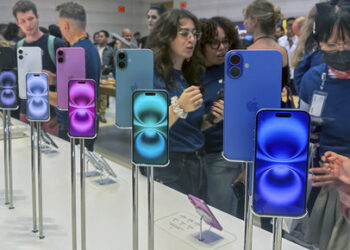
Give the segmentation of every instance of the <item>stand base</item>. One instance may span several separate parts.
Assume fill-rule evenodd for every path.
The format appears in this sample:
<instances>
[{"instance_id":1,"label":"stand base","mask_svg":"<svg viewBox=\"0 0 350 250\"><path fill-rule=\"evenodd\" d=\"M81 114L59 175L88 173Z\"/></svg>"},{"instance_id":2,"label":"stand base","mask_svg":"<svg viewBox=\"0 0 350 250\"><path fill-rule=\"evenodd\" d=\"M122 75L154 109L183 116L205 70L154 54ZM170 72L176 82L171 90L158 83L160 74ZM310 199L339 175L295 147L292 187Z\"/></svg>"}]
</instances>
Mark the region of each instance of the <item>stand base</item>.
<instances>
[{"instance_id":1,"label":"stand base","mask_svg":"<svg viewBox=\"0 0 350 250\"><path fill-rule=\"evenodd\" d=\"M11 204L8 202L3 203L6 205L7 205Z\"/></svg>"},{"instance_id":2,"label":"stand base","mask_svg":"<svg viewBox=\"0 0 350 250\"><path fill-rule=\"evenodd\" d=\"M36 230L32 230L33 233L38 233L40 231Z\"/></svg>"},{"instance_id":3,"label":"stand base","mask_svg":"<svg viewBox=\"0 0 350 250\"><path fill-rule=\"evenodd\" d=\"M90 172L86 172L85 177L89 178L90 177L96 177L102 175L97 171L88 171Z\"/></svg>"},{"instance_id":4,"label":"stand base","mask_svg":"<svg viewBox=\"0 0 350 250\"><path fill-rule=\"evenodd\" d=\"M99 179L100 180L95 180L94 182L100 185L110 185L116 183L116 181L113 181L115 180L108 178L106 178L101 180Z\"/></svg>"},{"instance_id":5,"label":"stand base","mask_svg":"<svg viewBox=\"0 0 350 250\"><path fill-rule=\"evenodd\" d=\"M199 233L198 233L192 236L196 237L195 238L201 242L209 245L214 244L218 241L223 239L223 237L209 230L207 230L202 232L202 240L199 239Z\"/></svg>"},{"instance_id":6,"label":"stand base","mask_svg":"<svg viewBox=\"0 0 350 250\"><path fill-rule=\"evenodd\" d=\"M16 207L12 206L7 209L10 209L11 210L15 208Z\"/></svg>"},{"instance_id":7,"label":"stand base","mask_svg":"<svg viewBox=\"0 0 350 250\"><path fill-rule=\"evenodd\" d=\"M39 239L44 239L46 237L44 236L39 236Z\"/></svg>"}]
</instances>

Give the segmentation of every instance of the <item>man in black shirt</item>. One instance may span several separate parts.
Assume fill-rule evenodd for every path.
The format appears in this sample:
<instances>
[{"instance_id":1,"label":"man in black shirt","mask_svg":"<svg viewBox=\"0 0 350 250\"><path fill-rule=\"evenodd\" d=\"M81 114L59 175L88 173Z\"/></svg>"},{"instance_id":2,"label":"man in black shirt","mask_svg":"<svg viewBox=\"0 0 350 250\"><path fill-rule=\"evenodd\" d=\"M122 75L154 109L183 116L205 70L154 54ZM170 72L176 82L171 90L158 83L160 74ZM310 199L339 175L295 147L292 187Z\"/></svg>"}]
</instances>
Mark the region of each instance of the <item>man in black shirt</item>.
<instances>
[{"instance_id":1,"label":"man in black shirt","mask_svg":"<svg viewBox=\"0 0 350 250\"><path fill-rule=\"evenodd\" d=\"M25 34L25 38L17 42L16 47L28 46L33 47L40 47L43 53L42 58L43 72L47 73L49 77L49 83L53 84L52 78L55 78L56 69L55 60L55 51L60 47L64 47L65 45L64 41L58 38L53 37L49 38L49 34L44 34L39 28L39 20L37 11L36 7L34 3L28 0L19 0L13 7L13 16L16 18L15 22L21 29ZM55 116L53 109L51 107L51 117L50 121L43 123L43 129L51 134L58 135L58 122ZM20 100L20 117L22 121L26 121L26 109L25 100ZM55 88L55 86L50 86L50 89ZM50 43L49 39L52 39L52 42Z\"/></svg>"}]
</instances>

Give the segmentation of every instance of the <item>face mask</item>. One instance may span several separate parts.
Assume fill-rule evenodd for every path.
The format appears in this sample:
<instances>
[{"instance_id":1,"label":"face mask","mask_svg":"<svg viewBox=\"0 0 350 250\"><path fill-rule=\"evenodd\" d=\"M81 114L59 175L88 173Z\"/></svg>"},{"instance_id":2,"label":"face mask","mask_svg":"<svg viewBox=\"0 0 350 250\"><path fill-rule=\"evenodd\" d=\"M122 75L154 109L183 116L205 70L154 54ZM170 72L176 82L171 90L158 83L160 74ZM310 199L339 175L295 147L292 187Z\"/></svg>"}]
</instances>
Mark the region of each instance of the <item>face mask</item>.
<instances>
[{"instance_id":1,"label":"face mask","mask_svg":"<svg viewBox=\"0 0 350 250\"><path fill-rule=\"evenodd\" d=\"M342 51L322 51L323 53L323 60L326 64L335 69L341 71L345 71L350 70L350 50L346 50Z\"/></svg>"}]
</instances>

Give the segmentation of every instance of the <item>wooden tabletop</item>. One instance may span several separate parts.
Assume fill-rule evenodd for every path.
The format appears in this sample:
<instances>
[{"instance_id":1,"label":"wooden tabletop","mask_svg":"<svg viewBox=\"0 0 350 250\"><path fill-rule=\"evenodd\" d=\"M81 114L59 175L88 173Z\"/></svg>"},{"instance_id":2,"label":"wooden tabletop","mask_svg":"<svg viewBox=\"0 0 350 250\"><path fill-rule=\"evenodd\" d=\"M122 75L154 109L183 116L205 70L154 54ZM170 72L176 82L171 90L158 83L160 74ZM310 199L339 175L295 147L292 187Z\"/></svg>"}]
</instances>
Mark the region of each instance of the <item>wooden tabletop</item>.
<instances>
[{"instance_id":1,"label":"wooden tabletop","mask_svg":"<svg viewBox=\"0 0 350 250\"><path fill-rule=\"evenodd\" d=\"M100 94L110 96L116 96L116 92L115 81L114 79L101 79L100 82Z\"/></svg>"}]
</instances>

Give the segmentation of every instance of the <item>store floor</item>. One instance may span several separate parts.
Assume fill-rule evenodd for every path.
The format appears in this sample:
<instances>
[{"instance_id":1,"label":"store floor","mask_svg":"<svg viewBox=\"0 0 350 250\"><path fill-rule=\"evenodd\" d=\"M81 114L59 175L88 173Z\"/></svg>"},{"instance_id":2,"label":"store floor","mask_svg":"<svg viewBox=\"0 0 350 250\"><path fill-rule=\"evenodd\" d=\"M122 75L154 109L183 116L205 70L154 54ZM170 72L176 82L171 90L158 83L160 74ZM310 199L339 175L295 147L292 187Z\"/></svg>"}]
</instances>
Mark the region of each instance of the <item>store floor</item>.
<instances>
[{"instance_id":1,"label":"store floor","mask_svg":"<svg viewBox=\"0 0 350 250\"><path fill-rule=\"evenodd\" d=\"M100 128L99 133L96 140L94 150L102 155L106 158L118 163L119 164L124 166L131 167L131 161L130 163L131 155L131 129L119 129L115 124L115 97L109 97L109 108L107 108L105 117L108 123L100 123Z\"/></svg>"}]
</instances>

